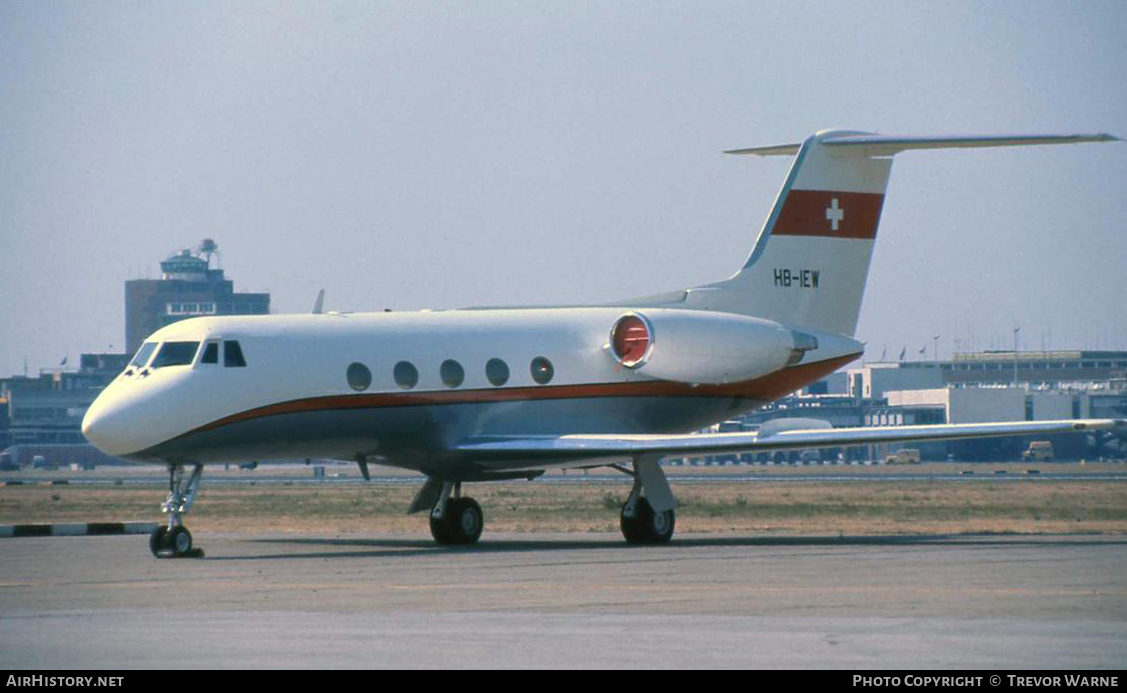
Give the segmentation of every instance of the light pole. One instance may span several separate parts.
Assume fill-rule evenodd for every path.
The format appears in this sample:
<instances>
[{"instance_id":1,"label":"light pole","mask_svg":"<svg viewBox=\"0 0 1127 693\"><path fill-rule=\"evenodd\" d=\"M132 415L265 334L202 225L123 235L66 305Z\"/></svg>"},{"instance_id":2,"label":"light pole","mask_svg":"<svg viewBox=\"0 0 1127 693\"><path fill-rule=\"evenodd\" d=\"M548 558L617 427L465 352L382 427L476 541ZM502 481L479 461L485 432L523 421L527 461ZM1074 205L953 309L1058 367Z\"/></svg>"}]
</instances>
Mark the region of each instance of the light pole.
<instances>
[{"instance_id":1,"label":"light pole","mask_svg":"<svg viewBox=\"0 0 1127 693\"><path fill-rule=\"evenodd\" d=\"M1020 327L1016 327L1013 329L1014 341L1014 375L1013 384L1015 388L1018 386L1018 334L1020 331Z\"/></svg>"}]
</instances>

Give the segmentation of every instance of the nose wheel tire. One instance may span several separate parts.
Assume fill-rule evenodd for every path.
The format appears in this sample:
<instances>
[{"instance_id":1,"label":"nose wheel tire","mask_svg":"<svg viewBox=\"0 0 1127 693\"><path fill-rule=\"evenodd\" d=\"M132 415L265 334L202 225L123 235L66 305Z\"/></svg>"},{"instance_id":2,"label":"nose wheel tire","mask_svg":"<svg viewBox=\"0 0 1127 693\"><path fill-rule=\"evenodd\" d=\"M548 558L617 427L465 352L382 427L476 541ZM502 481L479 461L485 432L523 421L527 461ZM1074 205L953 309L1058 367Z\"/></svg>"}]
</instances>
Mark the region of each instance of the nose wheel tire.
<instances>
[{"instance_id":1,"label":"nose wheel tire","mask_svg":"<svg viewBox=\"0 0 1127 693\"><path fill-rule=\"evenodd\" d=\"M165 548L166 545L167 527L159 526L150 536L150 550L154 557L160 557L161 553Z\"/></svg>"},{"instance_id":2,"label":"nose wheel tire","mask_svg":"<svg viewBox=\"0 0 1127 693\"><path fill-rule=\"evenodd\" d=\"M627 517L625 505L620 515L620 527L626 541L631 544L664 544L669 542L673 536L675 524L675 513L672 509L660 513L656 512L644 497L638 499L634 506L634 512L632 517Z\"/></svg>"},{"instance_id":3,"label":"nose wheel tire","mask_svg":"<svg viewBox=\"0 0 1127 693\"><path fill-rule=\"evenodd\" d=\"M172 550L174 557L182 557L191 553L192 549L192 536L185 526L177 526L168 533L167 540Z\"/></svg>"},{"instance_id":4,"label":"nose wheel tire","mask_svg":"<svg viewBox=\"0 0 1127 693\"><path fill-rule=\"evenodd\" d=\"M484 525L484 517L480 506L473 498L463 497L461 498L452 498L447 501L441 517L436 518L432 512L430 520L431 533L436 542L443 545L466 545L476 543L481 535Z\"/></svg>"},{"instance_id":5,"label":"nose wheel tire","mask_svg":"<svg viewBox=\"0 0 1127 693\"><path fill-rule=\"evenodd\" d=\"M191 533L183 526L178 526L170 529L161 525L150 536L150 550L155 557L170 557L177 558L202 555L201 551L193 549L193 541Z\"/></svg>"}]
</instances>

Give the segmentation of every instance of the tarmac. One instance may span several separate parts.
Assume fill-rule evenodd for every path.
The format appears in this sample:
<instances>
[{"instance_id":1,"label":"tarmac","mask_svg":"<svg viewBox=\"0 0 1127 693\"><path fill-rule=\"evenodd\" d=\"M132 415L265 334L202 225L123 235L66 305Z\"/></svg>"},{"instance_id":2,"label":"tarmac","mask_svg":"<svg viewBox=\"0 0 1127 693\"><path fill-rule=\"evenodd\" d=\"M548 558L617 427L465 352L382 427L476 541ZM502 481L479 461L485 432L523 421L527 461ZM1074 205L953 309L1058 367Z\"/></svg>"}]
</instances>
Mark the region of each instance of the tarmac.
<instances>
[{"instance_id":1,"label":"tarmac","mask_svg":"<svg viewBox=\"0 0 1127 693\"><path fill-rule=\"evenodd\" d=\"M366 668L699 668L965 669L1122 668L1127 662L1127 536L922 536L822 537L680 535L667 547L627 547L618 535L486 534L479 546L440 549L425 535L196 534L203 559L154 559L143 536L28 537L0 540L0 669Z\"/></svg>"}]
</instances>

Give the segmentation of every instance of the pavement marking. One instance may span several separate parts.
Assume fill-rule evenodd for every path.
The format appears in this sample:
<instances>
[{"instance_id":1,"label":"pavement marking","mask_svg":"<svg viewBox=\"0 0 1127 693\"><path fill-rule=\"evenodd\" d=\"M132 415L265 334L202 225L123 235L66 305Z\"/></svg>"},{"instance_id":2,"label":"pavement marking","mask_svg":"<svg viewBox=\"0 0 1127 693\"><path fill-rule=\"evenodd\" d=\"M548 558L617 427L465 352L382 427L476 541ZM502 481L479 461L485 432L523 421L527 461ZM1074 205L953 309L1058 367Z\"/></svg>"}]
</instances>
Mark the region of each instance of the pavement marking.
<instances>
[{"instance_id":1,"label":"pavement marking","mask_svg":"<svg viewBox=\"0 0 1127 693\"><path fill-rule=\"evenodd\" d=\"M55 536L97 536L135 534L149 534L157 528L158 523L152 522L134 522L118 523L97 522L93 523L54 523L0 525L0 538L38 537Z\"/></svg>"}]
</instances>

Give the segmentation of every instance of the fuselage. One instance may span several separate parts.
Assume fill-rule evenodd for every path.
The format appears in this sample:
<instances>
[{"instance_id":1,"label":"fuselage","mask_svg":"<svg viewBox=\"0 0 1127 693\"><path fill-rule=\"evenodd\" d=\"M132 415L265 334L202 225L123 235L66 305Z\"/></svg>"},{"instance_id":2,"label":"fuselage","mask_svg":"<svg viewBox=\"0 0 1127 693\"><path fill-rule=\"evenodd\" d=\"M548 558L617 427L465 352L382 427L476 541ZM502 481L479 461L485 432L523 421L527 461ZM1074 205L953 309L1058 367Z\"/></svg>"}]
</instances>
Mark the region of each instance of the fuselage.
<instances>
[{"instance_id":1,"label":"fuselage","mask_svg":"<svg viewBox=\"0 0 1127 693\"><path fill-rule=\"evenodd\" d=\"M790 327L749 317L703 311L647 309L642 314L651 330L646 363L625 366L610 344L611 327L628 311L622 307L507 309L197 318L176 323L154 333L130 366L97 399L84 418L83 431L101 450L133 460L179 464L291 458L341 458L372 456L386 463L448 476L462 464L470 471L499 470L508 465L453 452L453 444L468 437L581 433L682 433L694 431L792 392L855 359L863 347L852 338L804 330L798 338Z\"/></svg>"}]
</instances>

